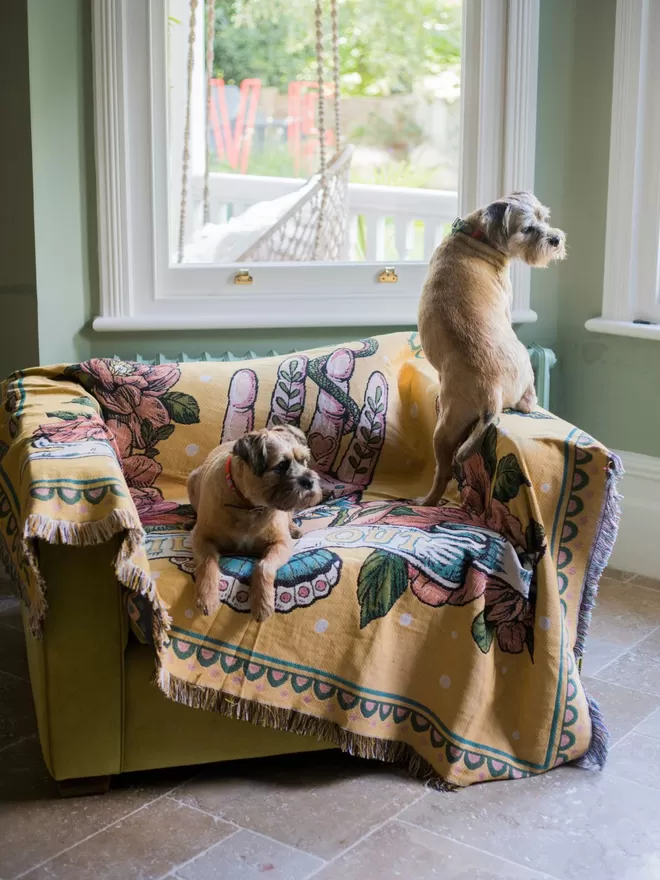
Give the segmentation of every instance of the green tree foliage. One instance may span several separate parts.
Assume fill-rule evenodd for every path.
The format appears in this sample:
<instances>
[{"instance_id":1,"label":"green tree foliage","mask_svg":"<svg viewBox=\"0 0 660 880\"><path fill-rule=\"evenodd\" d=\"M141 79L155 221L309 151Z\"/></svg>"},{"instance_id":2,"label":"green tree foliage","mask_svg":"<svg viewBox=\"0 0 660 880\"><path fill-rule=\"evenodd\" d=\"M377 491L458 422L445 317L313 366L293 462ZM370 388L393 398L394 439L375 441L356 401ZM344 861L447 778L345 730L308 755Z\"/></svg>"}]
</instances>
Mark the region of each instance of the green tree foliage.
<instances>
[{"instance_id":1,"label":"green tree foliage","mask_svg":"<svg viewBox=\"0 0 660 880\"><path fill-rule=\"evenodd\" d=\"M435 75L447 69L457 69L460 61L461 8L459 0L339 0L340 67L342 80L342 93L349 95L384 96L409 93L418 77ZM284 92L289 82L298 79L316 80L314 0L216 0L216 31L214 49L215 73L229 83L239 83L246 77L260 77L264 86L273 86ZM327 71L330 63L329 20L325 22Z\"/></svg>"}]
</instances>

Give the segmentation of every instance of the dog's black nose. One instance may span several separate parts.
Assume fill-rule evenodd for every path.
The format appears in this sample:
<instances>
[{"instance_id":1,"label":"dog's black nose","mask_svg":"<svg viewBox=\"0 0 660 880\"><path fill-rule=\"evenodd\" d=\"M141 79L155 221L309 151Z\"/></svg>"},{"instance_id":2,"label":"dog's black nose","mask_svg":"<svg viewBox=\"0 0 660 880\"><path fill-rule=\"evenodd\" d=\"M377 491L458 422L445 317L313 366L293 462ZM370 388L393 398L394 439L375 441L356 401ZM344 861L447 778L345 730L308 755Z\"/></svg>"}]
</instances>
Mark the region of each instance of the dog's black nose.
<instances>
[{"instance_id":1,"label":"dog's black nose","mask_svg":"<svg viewBox=\"0 0 660 880\"><path fill-rule=\"evenodd\" d=\"M555 247L559 246L560 242L560 240L559 236L553 235L548 238L549 243L553 246Z\"/></svg>"},{"instance_id":2,"label":"dog's black nose","mask_svg":"<svg viewBox=\"0 0 660 880\"><path fill-rule=\"evenodd\" d=\"M311 490L313 487L313 482L311 478L306 476L303 476L298 479L299 484L303 489L307 490Z\"/></svg>"}]
</instances>

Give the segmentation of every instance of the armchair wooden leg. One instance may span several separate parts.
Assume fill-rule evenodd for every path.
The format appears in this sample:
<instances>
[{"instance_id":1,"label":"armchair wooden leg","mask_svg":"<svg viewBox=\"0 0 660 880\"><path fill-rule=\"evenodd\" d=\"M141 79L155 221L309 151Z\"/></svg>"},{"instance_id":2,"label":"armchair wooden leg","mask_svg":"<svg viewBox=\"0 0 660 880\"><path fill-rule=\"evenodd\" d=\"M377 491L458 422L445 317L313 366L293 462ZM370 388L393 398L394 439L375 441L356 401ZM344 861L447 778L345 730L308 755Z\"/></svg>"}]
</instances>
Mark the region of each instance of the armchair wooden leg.
<instances>
[{"instance_id":1,"label":"armchair wooden leg","mask_svg":"<svg viewBox=\"0 0 660 880\"><path fill-rule=\"evenodd\" d=\"M57 785L60 797L65 798L104 794L108 792L111 778L108 774L104 776L77 778L58 781Z\"/></svg>"}]
</instances>

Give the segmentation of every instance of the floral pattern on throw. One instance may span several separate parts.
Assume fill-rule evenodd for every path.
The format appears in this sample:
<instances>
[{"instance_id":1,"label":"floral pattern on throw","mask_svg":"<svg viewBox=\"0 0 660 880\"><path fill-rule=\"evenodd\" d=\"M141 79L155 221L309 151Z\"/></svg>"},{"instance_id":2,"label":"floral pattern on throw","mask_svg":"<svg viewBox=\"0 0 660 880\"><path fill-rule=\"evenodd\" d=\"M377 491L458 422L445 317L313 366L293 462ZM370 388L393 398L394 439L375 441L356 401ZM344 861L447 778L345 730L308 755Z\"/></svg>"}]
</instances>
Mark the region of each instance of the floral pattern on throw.
<instances>
[{"instance_id":1,"label":"floral pattern on throw","mask_svg":"<svg viewBox=\"0 0 660 880\"><path fill-rule=\"evenodd\" d=\"M191 395L169 390L180 380L180 367L175 364L150 365L111 359L96 358L67 368L64 375L73 375L99 402L119 456L126 480L143 524L180 522L181 517L178 503L164 500L161 490L154 486L163 469L157 460L159 453L158 444L168 439L175 429L175 424L194 424L199 422L199 405Z\"/></svg>"}]
</instances>

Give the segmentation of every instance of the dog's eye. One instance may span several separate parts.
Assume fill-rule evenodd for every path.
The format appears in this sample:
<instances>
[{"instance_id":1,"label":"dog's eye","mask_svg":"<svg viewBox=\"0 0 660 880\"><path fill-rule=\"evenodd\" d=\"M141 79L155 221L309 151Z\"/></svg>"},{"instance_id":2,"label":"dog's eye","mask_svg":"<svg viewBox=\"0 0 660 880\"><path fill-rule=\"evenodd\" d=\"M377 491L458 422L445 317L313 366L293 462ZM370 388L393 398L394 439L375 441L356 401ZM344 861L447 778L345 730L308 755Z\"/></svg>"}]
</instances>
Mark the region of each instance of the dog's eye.
<instances>
[{"instance_id":1,"label":"dog's eye","mask_svg":"<svg viewBox=\"0 0 660 880\"><path fill-rule=\"evenodd\" d=\"M521 231L524 234L529 234L535 231L533 226L528 226L523 228Z\"/></svg>"},{"instance_id":2,"label":"dog's eye","mask_svg":"<svg viewBox=\"0 0 660 880\"><path fill-rule=\"evenodd\" d=\"M289 459L284 459L276 465L273 469L273 471L280 475L286 473L289 469L291 463Z\"/></svg>"}]
</instances>

